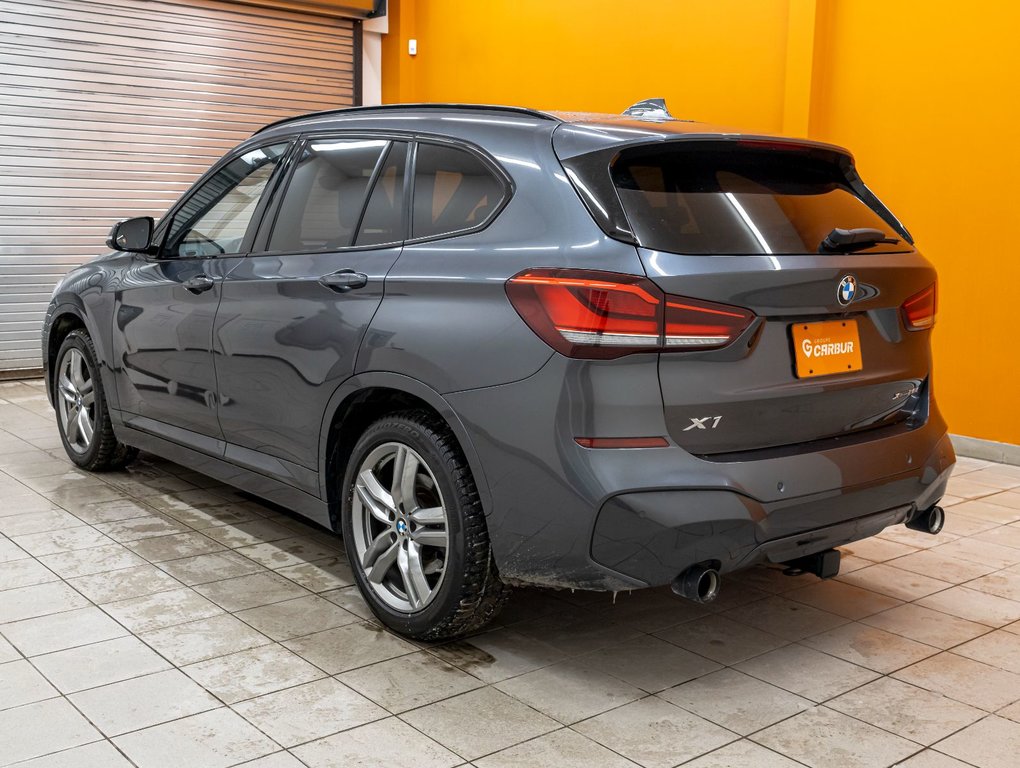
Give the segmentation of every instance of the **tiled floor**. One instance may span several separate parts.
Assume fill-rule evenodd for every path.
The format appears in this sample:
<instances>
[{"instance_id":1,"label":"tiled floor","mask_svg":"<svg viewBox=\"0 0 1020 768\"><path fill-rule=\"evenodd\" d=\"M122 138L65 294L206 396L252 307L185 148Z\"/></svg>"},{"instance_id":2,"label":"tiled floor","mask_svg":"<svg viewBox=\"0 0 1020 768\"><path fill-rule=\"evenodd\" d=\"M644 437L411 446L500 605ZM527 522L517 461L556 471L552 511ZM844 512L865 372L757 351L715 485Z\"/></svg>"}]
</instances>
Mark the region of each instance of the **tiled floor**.
<instances>
[{"instance_id":1,"label":"tiled floor","mask_svg":"<svg viewBox=\"0 0 1020 768\"><path fill-rule=\"evenodd\" d=\"M760 568L725 579L720 599L706 608L678 600L662 589L615 596L519 589L494 628L465 642L423 647L382 631L357 595L337 538L177 466L147 456L126 472L92 476L72 469L63 454L40 384L0 382L0 763L41 766L217 768L242 764L262 768L349 766L539 766L723 766L765 768L801 765L1014 768L1020 759L1020 468L962 459L952 484L947 527L937 538L898 529L845 549L842 576L828 583Z\"/></svg>"}]
</instances>

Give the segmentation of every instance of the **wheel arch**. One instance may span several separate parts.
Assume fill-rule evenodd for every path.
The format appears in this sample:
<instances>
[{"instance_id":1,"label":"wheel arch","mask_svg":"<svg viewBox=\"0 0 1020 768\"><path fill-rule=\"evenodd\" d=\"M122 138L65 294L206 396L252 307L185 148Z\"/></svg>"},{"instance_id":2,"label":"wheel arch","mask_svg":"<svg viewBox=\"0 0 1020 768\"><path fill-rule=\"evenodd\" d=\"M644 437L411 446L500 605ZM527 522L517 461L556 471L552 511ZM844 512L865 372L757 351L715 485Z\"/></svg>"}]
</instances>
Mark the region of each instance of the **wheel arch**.
<instances>
[{"instance_id":1,"label":"wheel arch","mask_svg":"<svg viewBox=\"0 0 1020 768\"><path fill-rule=\"evenodd\" d=\"M92 319L85 310L84 304L79 301L65 300L53 307L46 320L42 349L42 357L44 376L49 402L54 405L54 394L52 386L52 372L56 362L56 356L63 341L73 330L80 329L85 330L92 340L94 346L103 359L98 360L101 372L106 372L104 345ZM108 385L105 390L111 390Z\"/></svg>"},{"instance_id":2,"label":"wheel arch","mask_svg":"<svg viewBox=\"0 0 1020 768\"><path fill-rule=\"evenodd\" d=\"M487 513L491 506L491 496L480 460L467 431L459 417L442 395L416 379L398 374L383 372L367 372L353 376L338 387L327 405L320 432L319 459L320 497L327 501L331 522L335 530L340 530L339 474L364 428L387 413L419 407L424 407L434 412L450 428L458 443L471 470L483 509Z\"/></svg>"}]
</instances>

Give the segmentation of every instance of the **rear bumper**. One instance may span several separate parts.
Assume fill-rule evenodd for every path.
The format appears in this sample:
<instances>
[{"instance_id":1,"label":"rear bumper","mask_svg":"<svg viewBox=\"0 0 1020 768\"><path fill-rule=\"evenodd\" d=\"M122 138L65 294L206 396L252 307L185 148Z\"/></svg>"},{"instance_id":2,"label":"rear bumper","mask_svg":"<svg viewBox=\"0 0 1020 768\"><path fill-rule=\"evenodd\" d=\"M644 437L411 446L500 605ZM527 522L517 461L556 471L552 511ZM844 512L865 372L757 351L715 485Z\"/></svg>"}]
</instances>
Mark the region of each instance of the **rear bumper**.
<instances>
[{"instance_id":1,"label":"rear bumper","mask_svg":"<svg viewBox=\"0 0 1020 768\"><path fill-rule=\"evenodd\" d=\"M779 562L870 536L938 502L944 492L956 457L933 399L924 425L891 433L880 431L860 439L796 453L720 461L700 458L674 444L666 448L615 450L584 449L574 442L574 436L666 435L655 356L635 355L615 361L577 362L555 355L543 369L527 379L498 387L445 394L471 439L479 460L475 479L488 487L487 521L496 562L503 579L548 586L601 590L621 590L666 584L691 564L712 560L725 572L763 561Z\"/></svg>"}]
</instances>

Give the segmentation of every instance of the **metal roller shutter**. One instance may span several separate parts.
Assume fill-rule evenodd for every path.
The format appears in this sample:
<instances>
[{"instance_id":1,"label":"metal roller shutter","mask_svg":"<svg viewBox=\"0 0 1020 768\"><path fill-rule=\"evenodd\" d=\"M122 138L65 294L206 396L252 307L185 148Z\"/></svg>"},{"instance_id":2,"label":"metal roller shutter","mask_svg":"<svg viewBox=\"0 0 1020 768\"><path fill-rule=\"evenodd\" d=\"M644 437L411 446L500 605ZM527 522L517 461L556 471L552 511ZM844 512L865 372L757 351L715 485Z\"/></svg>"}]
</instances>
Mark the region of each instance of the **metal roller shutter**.
<instances>
[{"instance_id":1,"label":"metal roller shutter","mask_svg":"<svg viewBox=\"0 0 1020 768\"><path fill-rule=\"evenodd\" d=\"M53 285L72 267L105 250L104 240L113 220L138 215L159 216L217 157L265 123L298 113L355 103L355 21L209 0L0 0L0 371L40 367L40 328Z\"/></svg>"}]
</instances>

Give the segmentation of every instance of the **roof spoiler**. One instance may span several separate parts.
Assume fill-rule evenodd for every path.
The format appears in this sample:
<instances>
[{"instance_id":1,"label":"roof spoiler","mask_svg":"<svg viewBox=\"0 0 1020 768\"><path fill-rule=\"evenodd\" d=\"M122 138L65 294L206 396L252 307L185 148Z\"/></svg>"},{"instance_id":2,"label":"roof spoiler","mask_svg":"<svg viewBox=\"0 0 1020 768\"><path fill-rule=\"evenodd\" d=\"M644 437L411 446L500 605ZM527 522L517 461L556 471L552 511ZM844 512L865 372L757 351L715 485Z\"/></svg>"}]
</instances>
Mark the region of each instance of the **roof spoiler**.
<instances>
[{"instance_id":1,"label":"roof spoiler","mask_svg":"<svg viewBox=\"0 0 1020 768\"><path fill-rule=\"evenodd\" d=\"M651 98L639 102L626 109L623 113L624 115L647 119L658 119L665 120L674 118L670 113L663 98Z\"/></svg>"}]
</instances>

